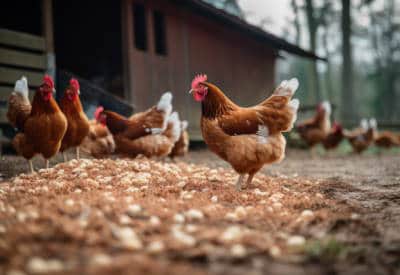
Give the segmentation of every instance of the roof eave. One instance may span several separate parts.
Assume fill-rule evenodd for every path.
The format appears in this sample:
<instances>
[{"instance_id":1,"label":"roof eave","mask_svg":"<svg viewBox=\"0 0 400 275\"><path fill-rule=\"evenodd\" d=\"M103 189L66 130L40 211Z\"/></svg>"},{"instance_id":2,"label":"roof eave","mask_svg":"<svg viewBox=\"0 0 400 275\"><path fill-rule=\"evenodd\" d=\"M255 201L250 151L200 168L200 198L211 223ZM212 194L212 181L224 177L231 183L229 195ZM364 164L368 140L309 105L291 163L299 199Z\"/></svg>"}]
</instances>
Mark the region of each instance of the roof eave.
<instances>
[{"instance_id":1,"label":"roof eave","mask_svg":"<svg viewBox=\"0 0 400 275\"><path fill-rule=\"evenodd\" d=\"M182 4L180 5L185 5L193 9L194 7L198 13L208 17L213 17L213 19L222 21L225 24L233 26L251 36L261 41L270 43L276 49L285 51L289 53L294 54L299 56L316 60L326 61L326 58L321 57L310 51L304 49L272 34L267 32L260 28L256 26L250 24L240 18L235 16L228 13L223 10L216 8L209 4L200 0L174 0Z\"/></svg>"}]
</instances>

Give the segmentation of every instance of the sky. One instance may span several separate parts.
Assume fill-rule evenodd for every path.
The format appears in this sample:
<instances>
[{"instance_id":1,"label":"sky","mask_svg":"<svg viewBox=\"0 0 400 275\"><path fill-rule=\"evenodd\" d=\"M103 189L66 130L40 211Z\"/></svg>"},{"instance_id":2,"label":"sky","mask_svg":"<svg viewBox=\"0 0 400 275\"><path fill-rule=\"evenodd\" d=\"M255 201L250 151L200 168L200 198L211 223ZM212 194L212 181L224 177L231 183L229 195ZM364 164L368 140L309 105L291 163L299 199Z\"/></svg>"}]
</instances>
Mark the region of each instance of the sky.
<instances>
[{"instance_id":1,"label":"sky","mask_svg":"<svg viewBox=\"0 0 400 275\"><path fill-rule=\"evenodd\" d=\"M270 21L263 25L266 30L277 35L283 35L283 29L288 23L288 19L293 17L293 13L290 7L290 0L238 0L238 2L244 12L245 12L247 20L251 23L258 25L264 20L267 19Z\"/></svg>"}]
</instances>

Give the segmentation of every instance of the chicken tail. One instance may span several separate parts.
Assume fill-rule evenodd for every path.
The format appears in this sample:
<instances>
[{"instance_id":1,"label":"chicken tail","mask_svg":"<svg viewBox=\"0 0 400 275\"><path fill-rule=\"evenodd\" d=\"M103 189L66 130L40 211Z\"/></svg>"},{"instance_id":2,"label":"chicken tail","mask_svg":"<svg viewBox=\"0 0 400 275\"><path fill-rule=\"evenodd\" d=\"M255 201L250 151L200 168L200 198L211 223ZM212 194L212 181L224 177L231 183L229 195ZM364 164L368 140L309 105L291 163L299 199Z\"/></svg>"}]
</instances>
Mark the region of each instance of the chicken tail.
<instances>
[{"instance_id":1,"label":"chicken tail","mask_svg":"<svg viewBox=\"0 0 400 275\"><path fill-rule=\"evenodd\" d=\"M21 79L16 81L13 93L9 96L8 105L7 117L10 123L16 128L22 130L24 124L26 120L30 114L32 107L28 97L29 90L28 89L28 84L27 79L24 75Z\"/></svg>"},{"instance_id":2,"label":"chicken tail","mask_svg":"<svg viewBox=\"0 0 400 275\"><path fill-rule=\"evenodd\" d=\"M267 122L268 128L271 134L278 132L285 132L291 130L297 118L297 113L300 103L298 99L291 99L295 93L299 86L299 81L295 78L283 81L276 89L270 97L260 104L263 108L260 112L261 116L265 117L265 121Z\"/></svg>"},{"instance_id":3,"label":"chicken tail","mask_svg":"<svg viewBox=\"0 0 400 275\"><path fill-rule=\"evenodd\" d=\"M177 112L173 112L168 118L168 125L166 130L164 133L164 135L171 139L174 144L180 138L181 130L181 122L180 124L179 116Z\"/></svg>"},{"instance_id":4,"label":"chicken tail","mask_svg":"<svg viewBox=\"0 0 400 275\"><path fill-rule=\"evenodd\" d=\"M165 92L161 97L157 105L156 106L155 111L158 112L162 113L162 126L159 128L151 128L150 130L151 134L160 134L164 132L166 130L168 122L168 119L172 111L172 100L173 96L172 96L171 92Z\"/></svg>"},{"instance_id":5,"label":"chicken tail","mask_svg":"<svg viewBox=\"0 0 400 275\"><path fill-rule=\"evenodd\" d=\"M21 79L16 81L14 89L15 92L21 94L24 98L28 98L28 92L29 94L27 78L24 76L22 76Z\"/></svg>"}]
</instances>

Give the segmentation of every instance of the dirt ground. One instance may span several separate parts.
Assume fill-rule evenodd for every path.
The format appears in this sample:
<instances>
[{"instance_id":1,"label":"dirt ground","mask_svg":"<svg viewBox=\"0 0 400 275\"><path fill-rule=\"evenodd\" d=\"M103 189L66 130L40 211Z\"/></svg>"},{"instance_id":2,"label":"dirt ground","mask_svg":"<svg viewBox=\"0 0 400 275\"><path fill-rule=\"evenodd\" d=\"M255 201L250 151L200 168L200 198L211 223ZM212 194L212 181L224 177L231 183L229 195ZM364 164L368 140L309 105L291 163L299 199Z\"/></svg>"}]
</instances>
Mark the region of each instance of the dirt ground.
<instances>
[{"instance_id":1,"label":"dirt ground","mask_svg":"<svg viewBox=\"0 0 400 275\"><path fill-rule=\"evenodd\" d=\"M143 159L130 160L120 159L69 161L31 175L16 175L27 170L26 161L9 155L0 160L0 173L4 180L0 184L0 274L146 274L304 274L400 274L400 153L353 155L319 156L312 158L307 151L289 150L286 158L281 164L268 167L258 174L252 184L239 193L233 188L237 177L228 165L206 150L197 150L174 162ZM34 166L41 167L44 163L38 158ZM52 166L61 160L55 159Z\"/></svg>"}]
</instances>

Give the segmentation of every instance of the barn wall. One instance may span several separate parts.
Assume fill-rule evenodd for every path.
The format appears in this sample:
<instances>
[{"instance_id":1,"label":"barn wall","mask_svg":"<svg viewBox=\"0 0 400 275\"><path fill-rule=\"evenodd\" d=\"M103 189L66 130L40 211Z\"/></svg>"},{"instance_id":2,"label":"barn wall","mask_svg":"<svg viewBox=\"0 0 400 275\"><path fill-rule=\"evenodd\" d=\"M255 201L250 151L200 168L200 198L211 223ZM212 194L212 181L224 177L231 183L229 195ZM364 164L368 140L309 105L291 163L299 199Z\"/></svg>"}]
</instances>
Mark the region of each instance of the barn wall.
<instances>
[{"instance_id":1,"label":"barn wall","mask_svg":"<svg viewBox=\"0 0 400 275\"><path fill-rule=\"evenodd\" d=\"M164 1L146 1L148 41L148 51L142 51L135 48L133 40L133 25L131 3L144 3L139 0L127 0L124 8L126 29L125 40L128 45L126 52L128 56L129 87L131 92L131 99L139 112L154 104L164 91L171 90L174 95L174 106L180 113L182 118L189 120L189 128L192 138L197 139L201 137L199 128L200 114L200 106L186 93L190 88L190 83L194 75L198 73L207 73L210 81L219 86L234 101L243 106L255 104L266 97L273 89L276 57L273 50L266 45L249 38L242 33L213 22L209 19L204 18L188 12L176 6L172 6ZM168 56L155 55L152 13L154 9L161 11L166 15Z\"/></svg>"}]
</instances>

